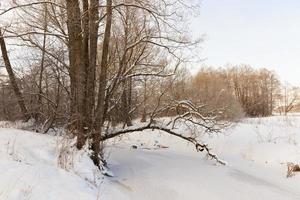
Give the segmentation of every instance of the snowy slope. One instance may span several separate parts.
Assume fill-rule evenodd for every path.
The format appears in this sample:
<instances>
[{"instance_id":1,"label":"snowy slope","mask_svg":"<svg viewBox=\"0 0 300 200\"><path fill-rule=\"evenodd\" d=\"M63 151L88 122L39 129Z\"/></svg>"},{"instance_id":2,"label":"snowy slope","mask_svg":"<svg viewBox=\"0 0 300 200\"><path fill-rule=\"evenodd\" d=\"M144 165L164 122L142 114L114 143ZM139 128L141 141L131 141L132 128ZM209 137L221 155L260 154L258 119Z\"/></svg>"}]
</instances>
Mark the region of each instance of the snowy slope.
<instances>
[{"instance_id":1,"label":"snowy slope","mask_svg":"<svg viewBox=\"0 0 300 200\"><path fill-rule=\"evenodd\" d=\"M228 166L218 166L212 161L206 160L205 155L194 151L194 147L176 138L157 131L148 131L141 133L137 133L112 141L107 145L106 153L110 169L115 176L111 178L103 178L93 166L87 155L86 151L75 152L70 149L71 143L65 144L63 138L6 128L0 129L0 199L27 199L36 200L51 199L66 200L71 199L94 200L98 199L111 200L127 199L134 200L144 200L153 199L158 200L195 199L224 200L258 199L287 200L300 199L300 174L290 178L286 179L286 162L300 162L300 117L294 116L284 117L277 116L263 119L247 119L242 121L235 126L215 136L201 136L201 140L207 142L219 156L228 162ZM59 162L62 158L58 159L58 155L67 155L66 160L63 165ZM169 148L157 148L158 143ZM131 148L132 145L136 145L137 149ZM69 150L68 154L63 153Z\"/></svg>"},{"instance_id":2,"label":"snowy slope","mask_svg":"<svg viewBox=\"0 0 300 200\"><path fill-rule=\"evenodd\" d=\"M77 175L73 172L69 172L58 167L57 157L59 148L58 139L52 136L42 135L34 133L12 129L0 129L0 200L23 200L27 199L52 200L78 199L87 200L94 199L97 195L97 188Z\"/></svg>"}]
</instances>

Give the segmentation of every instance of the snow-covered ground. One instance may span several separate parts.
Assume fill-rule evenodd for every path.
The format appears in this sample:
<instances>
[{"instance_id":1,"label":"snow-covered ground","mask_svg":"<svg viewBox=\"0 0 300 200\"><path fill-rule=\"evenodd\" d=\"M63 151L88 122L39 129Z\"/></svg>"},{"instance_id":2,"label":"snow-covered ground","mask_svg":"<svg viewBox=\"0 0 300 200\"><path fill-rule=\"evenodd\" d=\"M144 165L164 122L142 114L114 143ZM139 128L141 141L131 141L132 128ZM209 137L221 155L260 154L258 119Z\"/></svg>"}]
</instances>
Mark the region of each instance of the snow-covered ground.
<instances>
[{"instance_id":1,"label":"snow-covered ground","mask_svg":"<svg viewBox=\"0 0 300 200\"><path fill-rule=\"evenodd\" d=\"M101 176L89 159L85 150L76 153L72 147L72 143L62 137L45 135L8 128L0 128L0 199L19 200L19 199L42 200L46 199L61 200L77 199L82 200L127 200L174 200L178 199L241 200L267 199L274 200L287 200L300 199L300 174L290 178L286 178L286 162L300 162L300 116L276 116L267 118L246 119L226 130L221 134L210 136L203 136L199 139L206 142L222 159L227 161L227 166L216 165L214 161L207 160L204 154L195 152L194 147L181 140L157 131L148 131L141 133L134 133L119 140L111 141L106 148L106 154L110 169L114 173L114 177L109 178ZM10 123L0 123L0 127L8 127ZM157 148L160 145L169 148ZM132 144L138 147L132 149Z\"/></svg>"}]
</instances>

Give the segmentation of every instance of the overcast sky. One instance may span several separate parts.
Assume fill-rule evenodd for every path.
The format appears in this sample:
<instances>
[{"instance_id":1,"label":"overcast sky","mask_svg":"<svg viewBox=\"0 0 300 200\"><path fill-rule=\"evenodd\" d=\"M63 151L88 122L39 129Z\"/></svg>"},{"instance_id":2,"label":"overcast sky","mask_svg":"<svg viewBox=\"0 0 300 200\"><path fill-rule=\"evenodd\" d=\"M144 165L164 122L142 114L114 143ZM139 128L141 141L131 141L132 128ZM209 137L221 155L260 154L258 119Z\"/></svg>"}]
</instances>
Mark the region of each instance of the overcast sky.
<instances>
[{"instance_id":1,"label":"overcast sky","mask_svg":"<svg viewBox=\"0 0 300 200\"><path fill-rule=\"evenodd\" d=\"M205 41L202 45L201 56L207 59L202 63L217 66L223 66L228 63L237 64L249 64L254 67L264 67L275 70L280 76L283 81L287 81L295 85L300 85L300 0L202 0L201 13L192 23L193 34L198 37L202 34L206 34Z\"/></svg>"}]
</instances>

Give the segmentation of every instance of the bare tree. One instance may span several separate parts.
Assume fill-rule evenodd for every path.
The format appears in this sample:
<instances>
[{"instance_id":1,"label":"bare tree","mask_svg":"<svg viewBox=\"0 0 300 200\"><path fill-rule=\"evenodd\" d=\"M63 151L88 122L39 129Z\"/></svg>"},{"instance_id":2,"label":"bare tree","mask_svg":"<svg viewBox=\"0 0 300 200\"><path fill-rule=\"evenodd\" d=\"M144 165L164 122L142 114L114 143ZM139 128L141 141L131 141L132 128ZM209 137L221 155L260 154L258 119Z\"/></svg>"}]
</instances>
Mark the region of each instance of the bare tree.
<instances>
[{"instance_id":1,"label":"bare tree","mask_svg":"<svg viewBox=\"0 0 300 200\"><path fill-rule=\"evenodd\" d=\"M189 59L186 50L196 47L199 42L190 40L184 27L184 20L185 9L194 10L193 6L183 1L179 1L121 0L109 0L105 1L93 0L88 1L70 0L55 0L51 1L38 1L20 5L16 4L2 13L3 14L15 9L22 13L24 28L21 33L15 25L11 26L6 37L12 37L20 39L25 48L33 48L42 52L41 61L42 65L33 70L28 75L32 80L28 83L36 85L39 101L44 101L48 111L45 117L45 130L49 128L55 118L59 117L59 112L65 112L68 119L68 129L71 134L77 137L76 145L79 150L88 142L92 151L91 157L96 166L101 166L101 143L108 139L132 132L150 129L159 130L193 143L198 151L206 151L210 157L224 164L208 147L205 143L198 141L198 131L183 133L178 133L177 126L182 122L196 127L199 132L217 132L223 127L213 117L216 113L202 114L202 106L195 105L189 100L181 101L184 96L173 97L167 93L175 75L180 65ZM147 117L146 122L137 128L130 127L132 117L141 117L137 114L144 106ZM112 118L121 113L125 113L121 117L123 128L117 131L111 131ZM160 122L160 118L165 113L174 113L173 118L166 124ZM144 90L140 90L143 83L146 83ZM35 13L33 9L40 11ZM43 19L38 20L40 15ZM168 79L167 83L163 82Z\"/></svg>"},{"instance_id":2,"label":"bare tree","mask_svg":"<svg viewBox=\"0 0 300 200\"><path fill-rule=\"evenodd\" d=\"M278 108L279 112L284 114L285 115L286 115L293 110L296 106L298 102L299 96L298 97L299 92L299 88L295 87L292 86L287 83L285 83L282 87L280 96L279 94L278 97L279 97L278 102L279 106Z\"/></svg>"},{"instance_id":3,"label":"bare tree","mask_svg":"<svg viewBox=\"0 0 300 200\"><path fill-rule=\"evenodd\" d=\"M28 121L30 118L30 114L27 109L25 105L24 99L21 93L16 80L15 75L10 62L8 55L5 41L3 35L1 28L0 31L0 44L2 53L2 57L10 80L10 82L12 86L18 102L20 108L23 115L25 121Z\"/></svg>"}]
</instances>

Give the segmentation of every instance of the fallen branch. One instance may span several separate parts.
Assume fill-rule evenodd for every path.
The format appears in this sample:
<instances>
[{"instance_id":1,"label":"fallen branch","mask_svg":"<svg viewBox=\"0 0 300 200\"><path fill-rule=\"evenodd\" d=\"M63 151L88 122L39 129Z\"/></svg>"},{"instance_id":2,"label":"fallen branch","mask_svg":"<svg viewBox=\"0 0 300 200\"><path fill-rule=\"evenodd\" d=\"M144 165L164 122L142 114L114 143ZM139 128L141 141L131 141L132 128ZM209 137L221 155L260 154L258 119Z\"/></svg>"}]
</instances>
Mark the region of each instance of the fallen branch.
<instances>
[{"instance_id":1,"label":"fallen branch","mask_svg":"<svg viewBox=\"0 0 300 200\"><path fill-rule=\"evenodd\" d=\"M166 127L155 125L153 125L150 123L146 125L141 127L124 129L117 131L113 133L102 136L101 141L103 141L119 136L129 133L136 132L141 132L145 130L159 130L174 136L178 137L195 145L196 150L201 152L205 150L208 156L209 157L219 163L223 165L226 165L226 162L220 159L219 159L217 155L211 152L211 150L208 146L207 144L203 144L197 141L197 140L195 137L187 136L177 133L171 129Z\"/></svg>"}]
</instances>

